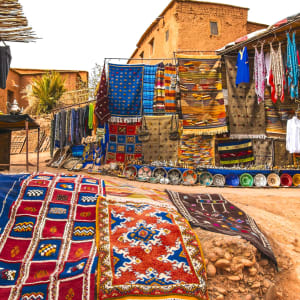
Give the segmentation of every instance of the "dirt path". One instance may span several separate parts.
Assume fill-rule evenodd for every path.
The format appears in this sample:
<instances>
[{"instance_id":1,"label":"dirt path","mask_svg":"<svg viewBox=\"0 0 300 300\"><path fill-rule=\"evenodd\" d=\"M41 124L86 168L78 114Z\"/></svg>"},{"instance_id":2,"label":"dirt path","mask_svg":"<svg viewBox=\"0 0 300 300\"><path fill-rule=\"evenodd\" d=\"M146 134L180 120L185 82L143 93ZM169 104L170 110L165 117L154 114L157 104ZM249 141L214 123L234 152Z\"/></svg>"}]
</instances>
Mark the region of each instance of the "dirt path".
<instances>
[{"instance_id":1,"label":"dirt path","mask_svg":"<svg viewBox=\"0 0 300 300\"><path fill-rule=\"evenodd\" d=\"M278 299L288 299L295 300L300 299L300 195L300 188L294 188L221 188L194 186L190 187L143 183L134 181L129 181L119 178L120 181L127 182L131 185L157 189L161 190L168 189L185 192L194 193L200 192L209 193L221 193L225 198L234 203L255 219L258 225L266 235L270 242L279 264L279 272L275 273L273 282L276 286L276 291L272 297L271 292L262 292L255 294L248 294L254 291L249 288L247 297L242 290L236 294L227 292L211 294L211 299L265 299L273 300ZM46 167L45 162L49 157L48 153L42 153L40 159L40 171L58 172L67 173L65 170L60 170ZM16 163L25 162L25 154L11 156L12 162ZM12 167L9 173L14 173L25 172L25 167ZM30 161L35 164L36 158L35 154L30 154ZM101 176L104 180L112 178L107 176ZM36 168L30 167L30 172L36 171ZM209 253L209 249L204 249L204 253ZM252 295L252 298L248 295Z\"/></svg>"}]
</instances>

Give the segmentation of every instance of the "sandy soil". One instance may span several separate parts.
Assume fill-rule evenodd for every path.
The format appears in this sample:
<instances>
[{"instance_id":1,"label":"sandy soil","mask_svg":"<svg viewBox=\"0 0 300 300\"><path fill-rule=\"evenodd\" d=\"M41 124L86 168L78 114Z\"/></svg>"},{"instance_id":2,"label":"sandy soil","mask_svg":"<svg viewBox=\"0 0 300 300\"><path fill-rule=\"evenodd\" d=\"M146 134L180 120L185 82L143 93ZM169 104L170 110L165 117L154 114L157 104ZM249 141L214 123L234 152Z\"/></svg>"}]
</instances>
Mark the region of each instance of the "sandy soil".
<instances>
[{"instance_id":1,"label":"sandy soil","mask_svg":"<svg viewBox=\"0 0 300 300\"><path fill-rule=\"evenodd\" d=\"M225 198L234 203L255 219L256 223L266 235L271 244L279 265L279 272L274 272L274 277L272 281L275 285L272 291L265 289L260 289L260 291L253 289L244 290L244 288L233 290L230 292L223 290L213 292L213 287L210 288L211 294L211 299L243 299L247 300L256 299L288 299L295 300L300 299L300 192L300 188L232 188L228 187L220 188L196 186L177 186L145 183L130 181L130 185L141 186L163 190L167 188L178 191L194 193L200 192L209 193L221 193ZM66 171L46 167L46 162L49 157L49 153L40 153L40 171L47 171L55 173L61 172L66 174ZM11 155L11 162L16 163L25 162L25 154ZM203 240L202 244L205 255L209 255L211 249L205 249L205 239L209 236L207 232L198 234ZM11 167L10 173L26 172L25 167ZM36 163L36 154L30 153L30 162ZM211 278L211 283L215 283L219 277ZM36 171L36 167L30 167L30 172ZM104 180L112 177L101 176ZM120 178L119 181L128 181ZM207 284L210 285L210 277ZM223 239L227 237L222 235Z\"/></svg>"}]
</instances>

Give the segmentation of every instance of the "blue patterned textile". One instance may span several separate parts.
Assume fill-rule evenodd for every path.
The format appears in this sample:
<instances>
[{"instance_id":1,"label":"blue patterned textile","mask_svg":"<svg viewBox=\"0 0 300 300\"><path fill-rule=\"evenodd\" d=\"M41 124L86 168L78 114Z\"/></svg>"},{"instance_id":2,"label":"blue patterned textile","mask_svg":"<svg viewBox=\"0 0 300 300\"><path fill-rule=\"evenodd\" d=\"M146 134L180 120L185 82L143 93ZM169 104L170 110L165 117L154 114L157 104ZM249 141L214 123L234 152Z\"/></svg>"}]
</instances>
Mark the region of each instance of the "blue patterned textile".
<instances>
[{"instance_id":1,"label":"blue patterned textile","mask_svg":"<svg viewBox=\"0 0 300 300\"><path fill-rule=\"evenodd\" d=\"M136 116L140 116L141 114L142 103L143 87L143 81L144 65L123 65L109 64L109 86L108 90L109 106L109 110L112 116L121 116L125 117Z\"/></svg>"},{"instance_id":2,"label":"blue patterned textile","mask_svg":"<svg viewBox=\"0 0 300 300\"><path fill-rule=\"evenodd\" d=\"M157 65L145 65L144 68L143 89L143 112L146 114L152 114L153 112L153 107L154 91L155 81L156 77Z\"/></svg>"}]
</instances>

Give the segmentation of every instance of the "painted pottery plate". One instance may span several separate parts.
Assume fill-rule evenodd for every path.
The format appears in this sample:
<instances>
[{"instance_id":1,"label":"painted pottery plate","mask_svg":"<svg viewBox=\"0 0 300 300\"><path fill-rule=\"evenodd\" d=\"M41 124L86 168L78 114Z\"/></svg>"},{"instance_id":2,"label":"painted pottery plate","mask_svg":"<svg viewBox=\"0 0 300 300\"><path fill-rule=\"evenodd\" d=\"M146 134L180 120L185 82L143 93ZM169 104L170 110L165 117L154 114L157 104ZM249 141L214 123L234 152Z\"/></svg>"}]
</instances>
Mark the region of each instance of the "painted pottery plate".
<instances>
[{"instance_id":1,"label":"painted pottery plate","mask_svg":"<svg viewBox=\"0 0 300 300\"><path fill-rule=\"evenodd\" d=\"M267 181L268 185L272 187L276 187L280 186L280 178L276 173L272 173L267 176Z\"/></svg>"},{"instance_id":2,"label":"painted pottery plate","mask_svg":"<svg viewBox=\"0 0 300 300\"><path fill-rule=\"evenodd\" d=\"M264 174L259 173L255 175L254 178L254 185L258 187L265 187L267 184L267 180Z\"/></svg>"},{"instance_id":3,"label":"painted pottery plate","mask_svg":"<svg viewBox=\"0 0 300 300\"><path fill-rule=\"evenodd\" d=\"M238 186L239 184L239 177L237 175L233 174L228 174L228 176L227 174L225 178L226 180L226 185L233 186Z\"/></svg>"},{"instance_id":4,"label":"painted pottery plate","mask_svg":"<svg viewBox=\"0 0 300 300\"><path fill-rule=\"evenodd\" d=\"M292 180L294 185L296 186L300 186L300 174L294 174Z\"/></svg>"},{"instance_id":5,"label":"painted pottery plate","mask_svg":"<svg viewBox=\"0 0 300 300\"><path fill-rule=\"evenodd\" d=\"M185 170L182 175L183 179L183 183L186 184L191 185L196 183L197 181L197 174L192 170Z\"/></svg>"},{"instance_id":6,"label":"painted pottery plate","mask_svg":"<svg viewBox=\"0 0 300 300\"><path fill-rule=\"evenodd\" d=\"M224 186L225 184L225 177L221 174L215 174L213 177L213 185L218 186Z\"/></svg>"},{"instance_id":7,"label":"painted pottery plate","mask_svg":"<svg viewBox=\"0 0 300 300\"><path fill-rule=\"evenodd\" d=\"M131 165L127 166L124 169L124 176L129 179L133 179L135 178L137 174L137 170L135 166Z\"/></svg>"},{"instance_id":8,"label":"painted pottery plate","mask_svg":"<svg viewBox=\"0 0 300 300\"><path fill-rule=\"evenodd\" d=\"M212 177L211 173L207 172L202 172L199 176L199 182L201 185L205 185L208 186L212 184L213 182L213 175Z\"/></svg>"},{"instance_id":9,"label":"painted pottery plate","mask_svg":"<svg viewBox=\"0 0 300 300\"><path fill-rule=\"evenodd\" d=\"M174 168L168 171L168 178L170 182L170 184L180 184L182 181L182 176L181 171L176 168Z\"/></svg>"},{"instance_id":10,"label":"painted pottery plate","mask_svg":"<svg viewBox=\"0 0 300 300\"><path fill-rule=\"evenodd\" d=\"M248 187L254 186L253 185L253 178L251 174L247 173L242 173L244 174L240 175L239 179L241 186Z\"/></svg>"},{"instance_id":11,"label":"painted pottery plate","mask_svg":"<svg viewBox=\"0 0 300 300\"><path fill-rule=\"evenodd\" d=\"M285 173L280 176L280 180L281 186L283 186L287 187L291 186L293 181L291 176L289 174Z\"/></svg>"},{"instance_id":12,"label":"painted pottery plate","mask_svg":"<svg viewBox=\"0 0 300 300\"><path fill-rule=\"evenodd\" d=\"M140 168L137 173L139 178L143 178L146 179L150 178L152 174L152 170L147 166L144 166Z\"/></svg>"}]
</instances>

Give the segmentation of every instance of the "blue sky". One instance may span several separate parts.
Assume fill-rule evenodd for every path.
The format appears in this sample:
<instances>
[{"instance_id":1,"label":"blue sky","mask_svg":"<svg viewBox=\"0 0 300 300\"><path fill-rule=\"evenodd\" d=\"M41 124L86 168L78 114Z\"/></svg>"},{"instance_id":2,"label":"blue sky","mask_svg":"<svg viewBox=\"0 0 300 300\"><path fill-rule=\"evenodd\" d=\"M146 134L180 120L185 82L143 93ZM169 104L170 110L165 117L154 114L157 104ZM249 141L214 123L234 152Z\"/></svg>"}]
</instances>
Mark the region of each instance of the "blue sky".
<instances>
[{"instance_id":1,"label":"blue sky","mask_svg":"<svg viewBox=\"0 0 300 300\"><path fill-rule=\"evenodd\" d=\"M43 38L33 43L9 43L12 54L12 67L27 68L62 69L91 71L96 63L102 65L105 57L130 57L133 52L140 37L147 28L168 4L171 0L84 0L19 0L23 7L24 13L37 36ZM256 0L234 0L214 1L207 2L218 2L250 8L247 20L261 23L272 24L284 18L300 11L300 2L293 0L278 1Z\"/></svg>"}]
</instances>

